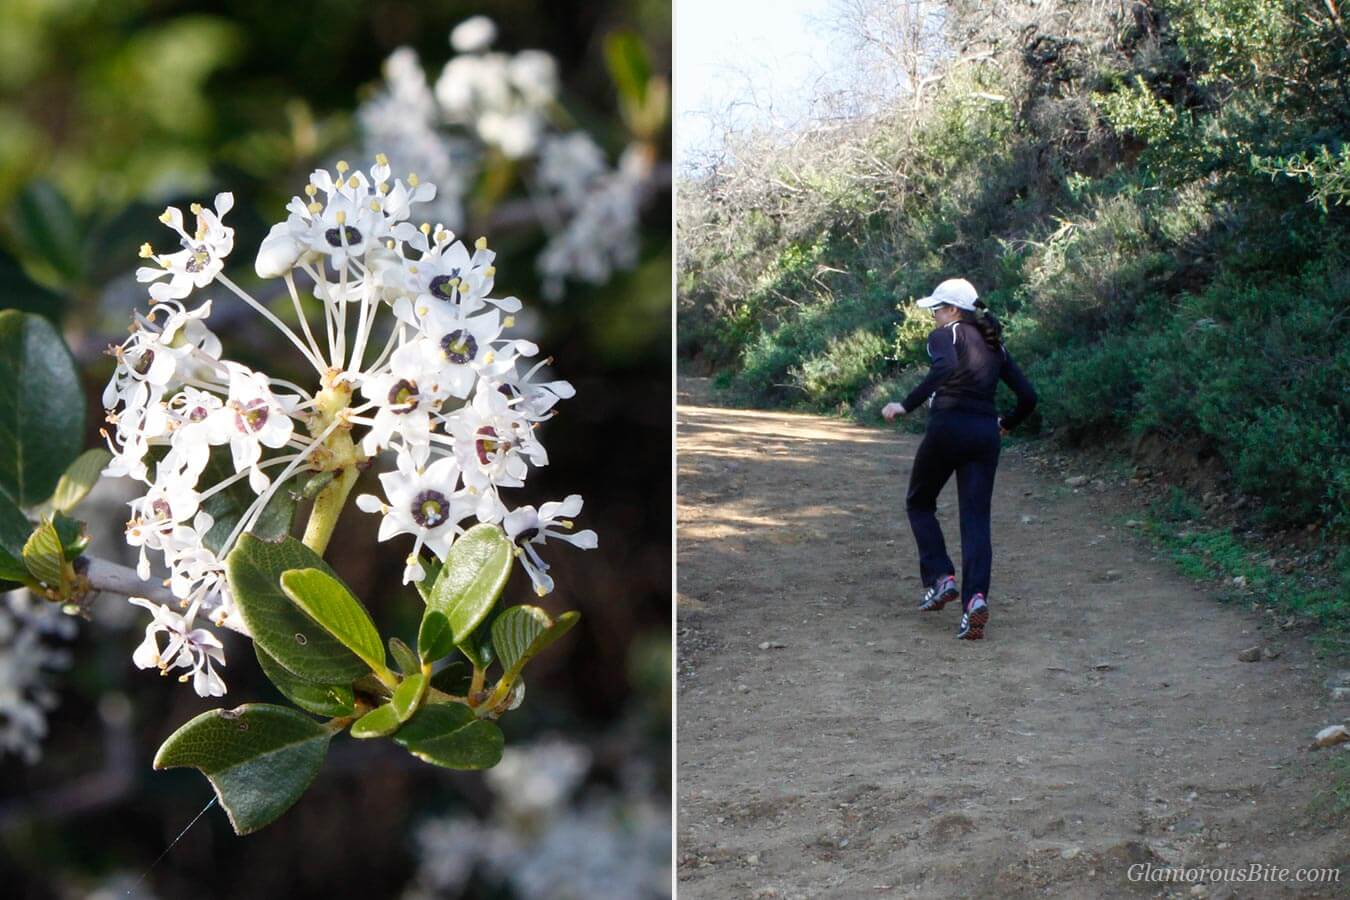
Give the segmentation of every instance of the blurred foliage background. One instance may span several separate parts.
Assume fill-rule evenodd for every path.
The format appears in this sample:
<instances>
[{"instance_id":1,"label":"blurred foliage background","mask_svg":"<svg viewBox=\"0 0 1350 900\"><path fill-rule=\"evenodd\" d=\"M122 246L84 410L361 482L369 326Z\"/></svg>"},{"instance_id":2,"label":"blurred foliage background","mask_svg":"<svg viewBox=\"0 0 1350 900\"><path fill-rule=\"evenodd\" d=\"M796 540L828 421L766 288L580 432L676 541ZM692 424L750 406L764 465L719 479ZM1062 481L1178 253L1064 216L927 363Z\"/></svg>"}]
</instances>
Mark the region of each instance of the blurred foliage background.
<instances>
[{"instance_id":1,"label":"blurred foliage background","mask_svg":"<svg viewBox=\"0 0 1350 900\"><path fill-rule=\"evenodd\" d=\"M311 172L356 146L354 110L376 87L384 58L401 45L415 48L432 80L452 53L446 36L454 25L480 12L496 20L501 50L542 49L558 59L563 117L595 138L612 162L633 137L604 48L613 35L632 35L658 78L670 72L669 0L442 2L179 2L175 0L0 0L0 307L36 311L59 322L85 374L90 410L88 444L98 443L101 388L112 369L104 348L124 337L130 310L146 301L132 275L142 241L164 241L159 210L233 190L236 251L226 270L247 281L258 242ZM121 896L208 897L403 896L460 895L417 874L431 855L453 856L458 848L417 839L417 828L431 815L502 821L482 776L435 770L350 740L335 748L317 784L292 812L259 835L235 839L219 809L210 810L137 885L137 881L211 796L195 772L152 773L153 750L176 725L213 704L130 663L141 625L107 598L68 643L71 665L48 678L57 700L37 764L6 758L0 780L0 879L7 897ZM668 124L648 138L662 160L642 210L639 263L600 286L569 283L561 303L543 304L533 258L546 239L539 229L508 224L487 234L498 254L498 291L519 296L536 312L532 335L579 392L543 430L551 465L533 474L519 502L535 503L579 491L587 502L579 527L593 527L601 538L598 552L555 555L557 590L544 605L583 612L579 628L537 663L526 704L501 722L510 746L552 735L581 746L587 764L558 805L602 809L612 835L589 838L592 847L630 837L658 810L668 833L670 770L670 217ZM375 543L371 523L349 509L328 555L390 633L414 634L420 601L398 584L405 547ZM218 308L211 322L235 357L285 378L297 362L274 330L230 317L231 301L208 289ZM81 512L95 535L90 554L118 558L126 497L105 483ZM229 702L276 699L249 654L229 645ZM466 896L507 896L531 890L493 876L485 861L462 882ZM500 187L484 183L470 193L469 241L491 222ZM510 823L521 835L540 837L558 817L536 810ZM586 841L554 862L560 872L585 869ZM528 580L518 571L507 589L508 601L531 597ZM668 893L668 871L662 869L643 892Z\"/></svg>"}]
</instances>

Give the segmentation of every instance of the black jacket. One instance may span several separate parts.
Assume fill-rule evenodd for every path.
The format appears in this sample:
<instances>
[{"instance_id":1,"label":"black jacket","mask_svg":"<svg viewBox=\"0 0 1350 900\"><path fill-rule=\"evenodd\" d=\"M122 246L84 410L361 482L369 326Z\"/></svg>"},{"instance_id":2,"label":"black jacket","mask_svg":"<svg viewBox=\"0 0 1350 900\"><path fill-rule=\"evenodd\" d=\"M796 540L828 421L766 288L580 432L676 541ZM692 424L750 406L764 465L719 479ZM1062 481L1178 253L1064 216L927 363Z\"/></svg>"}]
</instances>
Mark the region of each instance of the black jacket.
<instances>
[{"instance_id":1,"label":"black jacket","mask_svg":"<svg viewBox=\"0 0 1350 900\"><path fill-rule=\"evenodd\" d=\"M999 380L1006 382L1016 395L1017 403L1012 413L1002 418L1003 427L1010 430L1023 421L1035 407L1038 395L1005 348L991 351L976 326L967 322L958 321L935 329L929 335L927 347L932 363L926 378L902 401L905 411L912 411L931 397L930 408L934 410L953 410L997 415L994 399Z\"/></svg>"}]
</instances>

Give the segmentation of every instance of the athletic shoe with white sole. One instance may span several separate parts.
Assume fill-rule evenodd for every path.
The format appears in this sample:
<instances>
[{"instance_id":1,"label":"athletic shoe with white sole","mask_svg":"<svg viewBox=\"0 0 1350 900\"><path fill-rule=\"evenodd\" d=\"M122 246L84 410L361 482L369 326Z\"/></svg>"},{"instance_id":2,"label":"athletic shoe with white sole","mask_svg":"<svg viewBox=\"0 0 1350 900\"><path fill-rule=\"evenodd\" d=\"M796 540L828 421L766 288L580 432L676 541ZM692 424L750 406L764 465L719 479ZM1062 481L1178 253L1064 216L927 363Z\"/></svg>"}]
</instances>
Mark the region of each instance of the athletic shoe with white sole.
<instances>
[{"instance_id":1,"label":"athletic shoe with white sole","mask_svg":"<svg viewBox=\"0 0 1350 900\"><path fill-rule=\"evenodd\" d=\"M953 574L939 577L925 593L918 607L920 611L938 611L948 602L958 599L961 595Z\"/></svg>"},{"instance_id":2,"label":"athletic shoe with white sole","mask_svg":"<svg viewBox=\"0 0 1350 900\"><path fill-rule=\"evenodd\" d=\"M966 610L963 614L957 634L958 639L973 640L981 640L984 636L984 628L989 619L989 611L983 594L976 594L971 600Z\"/></svg>"}]
</instances>

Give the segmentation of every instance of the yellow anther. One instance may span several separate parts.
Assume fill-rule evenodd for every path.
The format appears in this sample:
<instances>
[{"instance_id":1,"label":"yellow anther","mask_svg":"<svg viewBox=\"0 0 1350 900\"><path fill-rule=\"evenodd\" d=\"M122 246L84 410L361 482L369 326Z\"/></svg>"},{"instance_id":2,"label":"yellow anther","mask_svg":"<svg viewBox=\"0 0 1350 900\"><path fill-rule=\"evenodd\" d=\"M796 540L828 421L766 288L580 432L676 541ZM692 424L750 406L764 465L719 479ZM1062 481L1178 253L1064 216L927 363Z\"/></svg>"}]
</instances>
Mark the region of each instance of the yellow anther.
<instances>
[{"instance_id":1,"label":"yellow anther","mask_svg":"<svg viewBox=\"0 0 1350 900\"><path fill-rule=\"evenodd\" d=\"M154 254L151 246L148 242L142 244L139 249L139 254L141 258L151 258Z\"/></svg>"},{"instance_id":2,"label":"yellow anther","mask_svg":"<svg viewBox=\"0 0 1350 900\"><path fill-rule=\"evenodd\" d=\"M345 211L338 210L335 215L335 220L338 225L345 225L346 219L346 215Z\"/></svg>"},{"instance_id":3,"label":"yellow anther","mask_svg":"<svg viewBox=\"0 0 1350 900\"><path fill-rule=\"evenodd\" d=\"M495 276L495 266L489 266L484 269L484 276L490 278Z\"/></svg>"},{"instance_id":4,"label":"yellow anther","mask_svg":"<svg viewBox=\"0 0 1350 900\"><path fill-rule=\"evenodd\" d=\"M451 287L457 288L461 285L461 280L459 277L455 277L448 282Z\"/></svg>"},{"instance_id":5,"label":"yellow anther","mask_svg":"<svg viewBox=\"0 0 1350 900\"><path fill-rule=\"evenodd\" d=\"M320 203L316 202L312 202L307 207L308 211L316 214L322 211L323 207Z\"/></svg>"},{"instance_id":6,"label":"yellow anther","mask_svg":"<svg viewBox=\"0 0 1350 900\"><path fill-rule=\"evenodd\" d=\"M348 171L349 167L348 163L344 160L339 160L336 164L336 169L339 174L343 174Z\"/></svg>"},{"instance_id":7,"label":"yellow anther","mask_svg":"<svg viewBox=\"0 0 1350 900\"><path fill-rule=\"evenodd\" d=\"M360 179L359 179L354 175L349 178L347 183L349 187L354 188L358 187L360 183Z\"/></svg>"},{"instance_id":8,"label":"yellow anther","mask_svg":"<svg viewBox=\"0 0 1350 900\"><path fill-rule=\"evenodd\" d=\"M419 316L426 316L430 310L425 306L417 307L416 311Z\"/></svg>"},{"instance_id":9,"label":"yellow anther","mask_svg":"<svg viewBox=\"0 0 1350 900\"><path fill-rule=\"evenodd\" d=\"M516 321L514 315L509 315L504 318L502 323L504 328L510 328L514 327Z\"/></svg>"},{"instance_id":10,"label":"yellow anther","mask_svg":"<svg viewBox=\"0 0 1350 900\"><path fill-rule=\"evenodd\" d=\"M431 230L431 224L423 222L420 226L419 230L425 235L429 234Z\"/></svg>"},{"instance_id":11,"label":"yellow anther","mask_svg":"<svg viewBox=\"0 0 1350 900\"><path fill-rule=\"evenodd\" d=\"M449 236L447 231L442 230L438 230L435 235L435 239L438 243L447 240Z\"/></svg>"},{"instance_id":12,"label":"yellow anther","mask_svg":"<svg viewBox=\"0 0 1350 900\"><path fill-rule=\"evenodd\" d=\"M547 596L548 591L541 585L536 585L534 589L536 594L541 597Z\"/></svg>"},{"instance_id":13,"label":"yellow anther","mask_svg":"<svg viewBox=\"0 0 1350 900\"><path fill-rule=\"evenodd\" d=\"M418 266L412 265L408 267L411 274L416 274L418 271Z\"/></svg>"},{"instance_id":14,"label":"yellow anther","mask_svg":"<svg viewBox=\"0 0 1350 900\"><path fill-rule=\"evenodd\" d=\"M372 200L370 204L370 209L373 211L379 212L381 208L379 202L376 200Z\"/></svg>"},{"instance_id":15,"label":"yellow anther","mask_svg":"<svg viewBox=\"0 0 1350 900\"><path fill-rule=\"evenodd\" d=\"M488 245L486 237L479 237L475 242L475 248L478 250L486 250Z\"/></svg>"},{"instance_id":16,"label":"yellow anther","mask_svg":"<svg viewBox=\"0 0 1350 900\"><path fill-rule=\"evenodd\" d=\"M572 520L560 520L560 523L564 528L571 529L575 526Z\"/></svg>"},{"instance_id":17,"label":"yellow anther","mask_svg":"<svg viewBox=\"0 0 1350 900\"><path fill-rule=\"evenodd\" d=\"M383 194L387 194L391 190L391 186L387 183L381 183L379 186L379 191Z\"/></svg>"},{"instance_id":18,"label":"yellow anther","mask_svg":"<svg viewBox=\"0 0 1350 900\"><path fill-rule=\"evenodd\" d=\"M484 364L488 365L492 364L495 358L495 354L493 351L489 351L484 354Z\"/></svg>"},{"instance_id":19,"label":"yellow anther","mask_svg":"<svg viewBox=\"0 0 1350 900\"><path fill-rule=\"evenodd\" d=\"M394 249L396 245L394 239L389 239L385 242L388 249Z\"/></svg>"},{"instance_id":20,"label":"yellow anther","mask_svg":"<svg viewBox=\"0 0 1350 900\"><path fill-rule=\"evenodd\" d=\"M200 203L193 202L195 203L190 204L190 210L194 215L198 215L202 213L203 208Z\"/></svg>"},{"instance_id":21,"label":"yellow anther","mask_svg":"<svg viewBox=\"0 0 1350 900\"><path fill-rule=\"evenodd\" d=\"M415 187L420 184L420 180L416 173L410 173L408 177L408 182L410 186Z\"/></svg>"},{"instance_id":22,"label":"yellow anther","mask_svg":"<svg viewBox=\"0 0 1350 900\"><path fill-rule=\"evenodd\" d=\"M173 217L169 209L166 209L159 217L160 221L167 224L171 222Z\"/></svg>"},{"instance_id":23,"label":"yellow anther","mask_svg":"<svg viewBox=\"0 0 1350 900\"><path fill-rule=\"evenodd\" d=\"M375 156L375 160L378 165L384 166L388 165L388 161L387 156L383 153L377 153Z\"/></svg>"},{"instance_id":24,"label":"yellow anther","mask_svg":"<svg viewBox=\"0 0 1350 900\"><path fill-rule=\"evenodd\" d=\"M307 196L314 197L317 193L318 189L316 185L312 184L307 184L304 190Z\"/></svg>"}]
</instances>

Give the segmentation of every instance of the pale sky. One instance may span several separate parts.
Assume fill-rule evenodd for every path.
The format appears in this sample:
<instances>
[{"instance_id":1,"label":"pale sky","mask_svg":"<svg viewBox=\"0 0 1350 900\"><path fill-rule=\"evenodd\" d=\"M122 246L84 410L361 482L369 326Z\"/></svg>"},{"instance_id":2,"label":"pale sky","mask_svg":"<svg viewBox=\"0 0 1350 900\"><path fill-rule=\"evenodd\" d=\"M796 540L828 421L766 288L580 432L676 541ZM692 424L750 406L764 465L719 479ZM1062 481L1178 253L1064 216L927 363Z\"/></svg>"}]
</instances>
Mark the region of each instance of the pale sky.
<instances>
[{"instance_id":1,"label":"pale sky","mask_svg":"<svg viewBox=\"0 0 1350 900\"><path fill-rule=\"evenodd\" d=\"M778 124L797 122L804 116L815 79L831 69L828 50L833 38L821 24L830 12L830 0L677 0L675 7L675 137L677 159L709 146L714 130L706 113L724 111L732 100L738 101L731 113L739 124L769 119Z\"/></svg>"}]
</instances>

